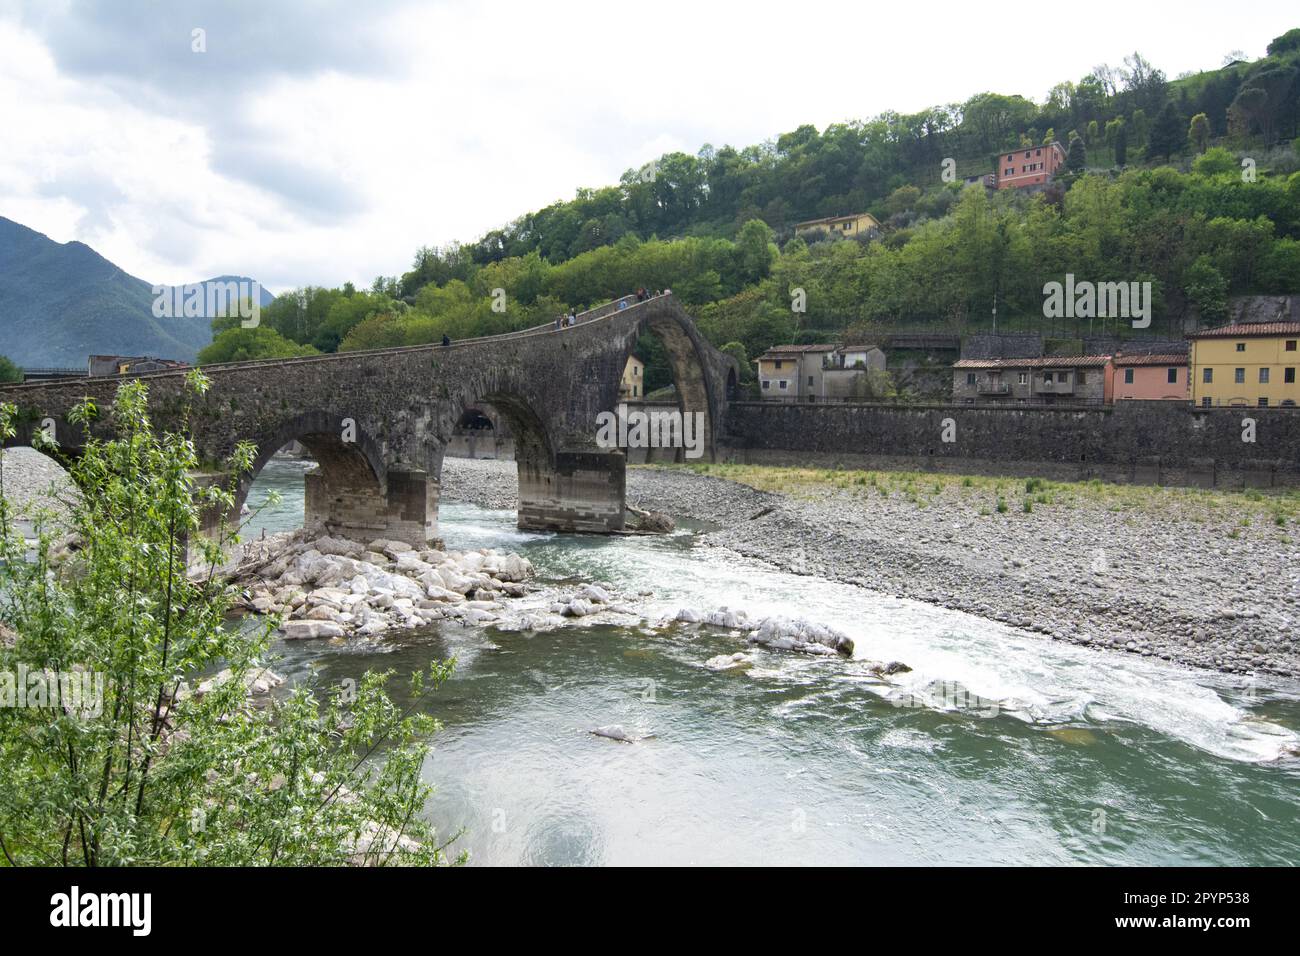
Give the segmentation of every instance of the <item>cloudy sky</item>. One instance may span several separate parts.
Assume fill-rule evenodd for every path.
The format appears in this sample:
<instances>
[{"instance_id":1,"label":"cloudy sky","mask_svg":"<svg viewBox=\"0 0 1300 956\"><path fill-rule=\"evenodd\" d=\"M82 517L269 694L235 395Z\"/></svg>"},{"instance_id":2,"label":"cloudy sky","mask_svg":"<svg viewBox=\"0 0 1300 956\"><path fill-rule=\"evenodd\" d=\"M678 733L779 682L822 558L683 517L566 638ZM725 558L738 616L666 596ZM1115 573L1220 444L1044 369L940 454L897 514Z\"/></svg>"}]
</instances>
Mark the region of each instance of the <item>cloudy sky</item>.
<instances>
[{"instance_id":1,"label":"cloudy sky","mask_svg":"<svg viewBox=\"0 0 1300 956\"><path fill-rule=\"evenodd\" d=\"M1050 4L1001 23L996 5L926 2L640 2L415 2L411 0L99 0L0 0L0 214L62 241L83 240L129 272L152 282L176 283L227 273L254 275L275 292L303 284L338 285L406 271L417 246L472 239L526 211L572 196L576 187L605 185L666 150L758 143L806 122L816 125L956 101L987 89L1042 100L1051 85L1138 50L1169 75L1220 64L1231 50L1262 57L1268 40L1300 24L1294 1L1141 3L1098 0L1057 13ZM195 52L195 30L202 30L207 52Z\"/></svg>"}]
</instances>

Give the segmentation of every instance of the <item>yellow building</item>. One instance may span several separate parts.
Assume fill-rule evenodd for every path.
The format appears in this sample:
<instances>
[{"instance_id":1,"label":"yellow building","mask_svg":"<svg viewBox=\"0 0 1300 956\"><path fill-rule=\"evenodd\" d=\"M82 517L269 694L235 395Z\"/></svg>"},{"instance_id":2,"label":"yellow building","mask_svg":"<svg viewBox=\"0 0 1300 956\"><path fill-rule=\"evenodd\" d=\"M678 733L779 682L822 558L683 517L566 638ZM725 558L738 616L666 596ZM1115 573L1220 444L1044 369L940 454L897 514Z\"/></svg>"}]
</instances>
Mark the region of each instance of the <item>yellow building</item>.
<instances>
[{"instance_id":1,"label":"yellow building","mask_svg":"<svg viewBox=\"0 0 1300 956\"><path fill-rule=\"evenodd\" d=\"M879 228L879 223L869 212L842 216L828 217L795 224L795 236L801 236L818 231L825 232L831 236L838 236L851 238L869 234Z\"/></svg>"},{"instance_id":2,"label":"yellow building","mask_svg":"<svg viewBox=\"0 0 1300 956\"><path fill-rule=\"evenodd\" d=\"M628 358L620 383L619 395L620 399L635 399L644 398L644 362L634 355Z\"/></svg>"},{"instance_id":3,"label":"yellow building","mask_svg":"<svg viewBox=\"0 0 1300 956\"><path fill-rule=\"evenodd\" d=\"M1188 336L1191 342L1190 372L1193 403L1205 407L1228 406L1296 406L1300 399L1300 385L1297 381L1297 369L1300 365L1300 322L1280 323L1242 323L1204 330Z\"/></svg>"}]
</instances>

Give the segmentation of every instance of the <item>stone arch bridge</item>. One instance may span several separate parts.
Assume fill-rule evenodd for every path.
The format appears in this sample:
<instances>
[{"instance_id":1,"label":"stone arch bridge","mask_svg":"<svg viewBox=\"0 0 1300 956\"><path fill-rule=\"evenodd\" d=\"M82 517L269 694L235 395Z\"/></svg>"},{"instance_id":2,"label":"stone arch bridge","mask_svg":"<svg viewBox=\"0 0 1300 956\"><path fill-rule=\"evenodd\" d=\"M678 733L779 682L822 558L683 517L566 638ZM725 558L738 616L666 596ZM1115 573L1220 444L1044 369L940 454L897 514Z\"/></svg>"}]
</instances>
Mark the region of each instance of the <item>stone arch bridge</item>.
<instances>
[{"instance_id":1,"label":"stone arch bridge","mask_svg":"<svg viewBox=\"0 0 1300 956\"><path fill-rule=\"evenodd\" d=\"M243 479L238 506L259 470L276 451L296 438L320 465L306 478L306 524L364 542L383 536L416 542L436 539L440 475L445 451L464 408L488 401L507 419L515 436L519 487L518 526L529 529L606 533L624 529L626 453L598 444L599 414L617 409L622 372L640 334L657 334L670 358L682 412L703 414L703 455L712 461L726 406L740 374L735 360L709 345L679 303L668 293L642 302L628 296L579 315L573 327L546 326L455 343L204 366L212 387L193 403L192 424L198 454L203 461L223 462L241 439L257 444L255 471ZM65 453L75 455L84 432L66 421L69 410L88 396L107 410L123 377L0 386L0 401L19 406L19 434L6 444L27 445L43 421L53 419L56 439ZM182 370L129 376L147 382L152 420L161 430L173 426L186 373ZM93 428L107 434L106 414Z\"/></svg>"}]
</instances>

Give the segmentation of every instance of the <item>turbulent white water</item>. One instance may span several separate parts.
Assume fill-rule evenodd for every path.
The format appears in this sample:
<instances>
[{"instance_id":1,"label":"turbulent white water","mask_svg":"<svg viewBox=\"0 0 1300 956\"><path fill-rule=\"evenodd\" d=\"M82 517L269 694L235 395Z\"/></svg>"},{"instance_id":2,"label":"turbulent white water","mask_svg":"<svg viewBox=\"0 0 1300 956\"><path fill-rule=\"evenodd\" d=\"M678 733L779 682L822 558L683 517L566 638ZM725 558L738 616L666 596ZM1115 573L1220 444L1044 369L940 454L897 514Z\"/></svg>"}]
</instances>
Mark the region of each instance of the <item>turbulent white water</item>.
<instances>
[{"instance_id":1,"label":"turbulent white water","mask_svg":"<svg viewBox=\"0 0 1300 956\"><path fill-rule=\"evenodd\" d=\"M466 827L466 845L479 862L580 863L692 862L1059 863L1300 863L1300 761L1286 752L1297 745L1300 703L1295 687L1195 671L1134 655L1080 648L955 612L771 568L703 543L689 529L660 539L535 535L514 529L514 514L443 502L439 528L451 548L500 547L526 553L551 592L589 581L607 581L639 617L524 634L453 626L424 635L399 635L371 650L342 646L285 646L289 673L333 680L372 667L414 668L433 657L457 656L457 677L437 694L430 708L445 723L427 772L440 791L429 812L444 828ZM763 615L803 617L839 628L855 639L855 659L814 657L747 646L744 633L688 626L652 627L684 607L707 612L723 606ZM749 670L719 673L704 668L705 660L737 650L754 658ZM645 739L630 744L592 736L589 730L614 723ZM913 671L879 679L867 669L868 661L905 662ZM302 512L290 493L282 507L288 521Z\"/></svg>"},{"instance_id":2,"label":"turbulent white water","mask_svg":"<svg viewBox=\"0 0 1300 956\"><path fill-rule=\"evenodd\" d=\"M1275 760L1300 746L1300 736L1285 727L1259 718L1244 707L1257 685L1246 679L1188 669L1136 655L1099 651L1059 642L965 614L912 601L872 594L857 587L771 569L722 549L663 547L650 538L611 541L596 553L584 554L583 570L629 593L652 589L652 598L629 602L654 622L682 608L713 610L723 606L747 611L750 617L800 616L835 627L855 638L855 660L906 662L913 671L890 676L888 685L870 685L871 690L903 705L919 702L941 709L961 708L1044 724L1062 723L1086 717L1096 723L1134 722L1226 759ZM557 539L481 522L480 508L443 506L462 546L513 548ZM836 662L800 660L796 654L770 654L760 673L767 678L801 678L807 668L832 669ZM689 540L690 530L676 533Z\"/></svg>"}]
</instances>

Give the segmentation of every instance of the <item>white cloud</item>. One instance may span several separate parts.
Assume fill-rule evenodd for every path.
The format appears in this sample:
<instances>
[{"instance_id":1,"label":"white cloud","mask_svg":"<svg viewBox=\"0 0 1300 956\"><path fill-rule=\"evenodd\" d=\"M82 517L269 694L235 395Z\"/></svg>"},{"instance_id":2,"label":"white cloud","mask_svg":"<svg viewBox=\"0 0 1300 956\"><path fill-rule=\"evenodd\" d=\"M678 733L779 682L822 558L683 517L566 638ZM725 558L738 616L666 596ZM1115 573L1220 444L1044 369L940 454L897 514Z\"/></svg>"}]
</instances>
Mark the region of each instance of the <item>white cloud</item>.
<instances>
[{"instance_id":1,"label":"white cloud","mask_svg":"<svg viewBox=\"0 0 1300 956\"><path fill-rule=\"evenodd\" d=\"M11 132L0 156L0 213L61 240L80 239L142 279L173 283L224 273L252 274L273 290L306 283L334 285L404 271L419 245L469 240L523 212L572 196L576 187L607 185L665 150L756 143L807 122L817 125L961 100L986 88L1041 99L1053 82L1077 78L1101 61L1117 63L1135 47L1169 74L1216 65L1232 47L1258 57L1269 39L1296 24L1289 4L1256 3L1250 17L1228 18L1218 3L1181 3L1173 31L1166 10L1105 0L1082 12L1045 9L1027 23L963 3L885 7L857 2L749 3L730 7L672 0L627 6L599 3L306 4L250 2L174 7L125 3L73 3L62 9L0 1L0 117ZM208 54L188 52L192 25L208 30Z\"/></svg>"}]
</instances>

